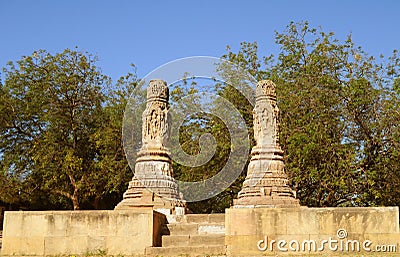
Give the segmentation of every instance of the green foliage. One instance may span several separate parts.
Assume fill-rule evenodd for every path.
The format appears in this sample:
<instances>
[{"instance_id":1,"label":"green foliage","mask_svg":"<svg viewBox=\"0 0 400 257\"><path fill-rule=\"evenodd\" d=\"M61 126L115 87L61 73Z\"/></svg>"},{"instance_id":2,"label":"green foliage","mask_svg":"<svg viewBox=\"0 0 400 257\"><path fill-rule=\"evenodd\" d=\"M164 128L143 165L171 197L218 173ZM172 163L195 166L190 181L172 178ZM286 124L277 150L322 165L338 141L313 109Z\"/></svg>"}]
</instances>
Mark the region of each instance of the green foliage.
<instances>
[{"instance_id":1,"label":"green foliage","mask_svg":"<svg viewBox=\"0 0 400 257\"><path fill-rule=\"evenodd\" d=\"M0 148L2 152L1 161L2 178L5 182L1 196L4 202L27 205L31 208L44 208L48 205L54 208L110 208L108 201L114 201L120 197L122 184L126 181L128 170L121 144L121 123L126 94L126 89L110 90L107 95L104 91L110 84L110 79L101 73L95 65L96 58L87 53L67 49L61 53L54 55L42 50L35 52L30 56L25 56L15 63L11 63L4 69L5 81L1 89L1 107L2 114L0 132L2 140Z\"/></svg>"},{"instance_id":2,"label":"green foliage","mask_svg":"<svg viewBox=\"0 0 400 257\"><path fill-rule=\"evenodd\" d=\"M210 107L201 109L201 104L205 104L199 93L199 89L205 85L200 85L195 80L184 78L181 83L175 85L171 93L171 107L174 111L174 119L180 116L183 122L179 129L179 133L171 133L172 141L178 141L181 146L184 153L194 158L194 162L190 165L173 162L173 167L176 179L187 182L191 182L204 181L212 177L222 170L226 163L231 150L231 139L225 123L216 115L212 114L213 110L218 114L217 105L217 101L209 99L208 103ZM238 191L234 191L229 187L218 195L209 199L197 202L192 202L188 203L189 210L196 213L224 212L224 210L232 204L232 200ZM207 159L207 153L212 152L209 144L215 144L215 152L207 162L199 165L202 161L201 160ZM208 81L205 88L212 89L219 86L215 81ZM208 141L200 136L207 134L213 137L216 141ZM174 155L178 155L175 148L170 149ZM197 192L190 192L194 194ZM200 81L199 83L205 83Z\"/></svg>"},{"instance_id":3,"label":"green foliage","mask_svg":"<svg viewBox=\"0 0 400 257\"><path fill-rule=\"evenodd\" d=\"M336 39L333 33L326 33L319 29L311 28L308 23L290 23L284 33L276 33L276 43L282 48L274 63L271 56L263 58L265 63L252 66L252 73L259 78L270 78L277 84L278 104L281 110L281 144L286 154L287 171L303 205L312 206L383 205L399 205L399 136L399 129L396 123L399 118L399 58L396 50L388 60L383 59L378 62L353 43L350 35L343 43ZM224 57L240 66L250 68L248 64L258 60L256 43L242 43L242 48L238 54L230 52Z\"/></svg>"},{"instance_id":4,"label":"green foliage","mask_svg":"<svg viewBox=\"0 0 400 257\"><path fill-rule=\"evenodd\" d=\"M281 47L278 56L259 57L257 43L243 42L239 51L235 53L228 47L224 58L240 66L257 79L272 79L277 85L278 105L280 109L280 141L285 154L286 170L302 204L309 206L354 206L400 205L400 75L400 59L396 49L390 57L376 59L354 44L350 34L344 42L336 39L334 33L313 28L306 22L289 24L283 33L276 32L276 43ZM112 85L110 78L101 73L96 64L96 58L88 53L68 49L55 55L41 50L10 63L3 69L4 79L0 84L0 202L32 209L62 209L71 208L100 209L113 208L121 198L132 175L125 157L122 144L122 120L129 96L138 83L135 73L129 73ZM180 143L185 154L202 157L202 148L207 150L208 144L202 144L201 135L208 133L215 138L215 153L206 164L196 167L173 163L176 178L182 181L200 181L212 177L224 167L231 151L231 139L227 125L216 115L199 112L189 115L184 112L190 109L199 110L203 101L198 94L200 86L210 86L214 93L232 103L243 117L252 147L254 143L253 135L252 104L234 88L241 84L227 67L221 65L220 72L228 84L221 84L215 81L209 85L197 84L186 78L171 91L171 104L177 115L185 117L179 133L170 135ZM246 166L240 176L230 187L211 199L189 204L191 211L197 213L223 212L237 195L246 174ZM210 101L209 110L220 111L218 101ZM134 124L135 129L140 129L140 124ZM124 131L129 139L129 131Z\"/></svg>"}]
</instances>

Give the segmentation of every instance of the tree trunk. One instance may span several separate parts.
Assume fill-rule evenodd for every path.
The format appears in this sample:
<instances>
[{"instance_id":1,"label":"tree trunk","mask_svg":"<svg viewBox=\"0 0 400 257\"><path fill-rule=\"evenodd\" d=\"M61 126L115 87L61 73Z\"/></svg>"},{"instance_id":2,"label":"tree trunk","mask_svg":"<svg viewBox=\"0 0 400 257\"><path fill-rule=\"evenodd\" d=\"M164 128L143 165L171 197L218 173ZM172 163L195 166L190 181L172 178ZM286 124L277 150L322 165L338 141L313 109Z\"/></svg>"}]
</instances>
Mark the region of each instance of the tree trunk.
<instances>
[{"instance_id":1,"label":"tree trunk","mask_svg":"<svg viewBox=\"0 0 400 257\"><path fill-rule=\"evenodd\" d=\"M74 192L72 196L72 200L71 198L72 201L74 210L78 210L80 209L79 202L79 195L77 187L76 189L75 187Z\"/></svg>"}]
</instances>

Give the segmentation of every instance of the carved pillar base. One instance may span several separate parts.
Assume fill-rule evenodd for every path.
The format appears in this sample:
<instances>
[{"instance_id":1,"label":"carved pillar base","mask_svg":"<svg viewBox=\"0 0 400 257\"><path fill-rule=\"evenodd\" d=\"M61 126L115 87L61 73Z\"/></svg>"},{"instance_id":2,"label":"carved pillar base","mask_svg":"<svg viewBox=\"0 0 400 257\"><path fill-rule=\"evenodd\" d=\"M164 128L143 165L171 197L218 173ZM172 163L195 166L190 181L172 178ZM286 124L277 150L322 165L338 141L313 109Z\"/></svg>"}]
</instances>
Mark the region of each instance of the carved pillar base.
<instances>
[{"instance_id":1,"label":"carved pillar base","mask_svg":"<svg viewBox=\"0 0 400 257\"><path fill-rule=\"evenodd\" d=\"M170 158L167 150L159 148L155 148L151 149L147 148L147 149L139 151L135 166L135 175L129 183L128 189L123 196L123 200L114 209L128 209L133 207L148 206L153 206L154 209L163 210L162 213L170 214L174 213L177 207L181 209L186 207L186 202L184 201L179 193L177 184L174 178L171 176L173 172ZM182 210L179 211L181 214Z\"/></svg>"},{"instance_id":2,"label":"carved pillar base","mask_svg":"<svg viewBox=\"0 0 400 257\"><path fill-rule=\"evenodd\" d=\"M299 200L295 198L295 193L288 185L288 179L284 170L283 151L279 148L275 146L269 147L253 147L251 154L251 159L248 168L247 175L242 188L238 195L238 199L234 200L234 206L249 206L272 207L300 207Z\"/></svg>"}]
</instances>

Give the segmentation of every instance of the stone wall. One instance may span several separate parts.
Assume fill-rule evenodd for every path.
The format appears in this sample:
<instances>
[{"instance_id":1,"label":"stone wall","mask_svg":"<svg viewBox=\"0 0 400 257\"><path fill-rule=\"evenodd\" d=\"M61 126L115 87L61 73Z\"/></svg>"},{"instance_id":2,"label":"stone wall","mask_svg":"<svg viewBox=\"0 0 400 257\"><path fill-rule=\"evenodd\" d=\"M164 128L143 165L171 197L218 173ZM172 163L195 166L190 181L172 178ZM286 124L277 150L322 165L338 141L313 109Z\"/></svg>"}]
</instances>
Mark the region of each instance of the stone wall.
<instances>
[{"instance_id":1,"label":"stone wall","mask_svg":"<svg viewBox=\"0 0 400 257\"><path fill-rule=\"evenodd\" d=\"M326 256L356 253L366 255L379 253L383 256L395 253L400 254L399 213L397 207L368 208L302 208L234 208L226 210L226 238L227 252L229 256L290 255L322 255Z\"/></svg>"},{"instance_id":2,"label":"stone wall","mask_svg":"<svg viewBox=\"0 0 400 257\"><path fill-rule=\"evenodd\" d=\"M227 256L307 256L314 255L329 256L400 256L400 247L399 212L397 207L363 208L232 208L226 210L225 219L225 243L227 251ZM145 256L145 249L152 246L161 246L161 230L166 221L165 215L154 211L149 206L127 210L101 211L87 211L5 212L3 239L3 246L1 256L50 256L85 255L99 253L116 256ZM192 255L192 249L186 248L185 254ZM198 219L196 215L191 215L193 219Z\"/></svg>"},{"instance_id":3,"label":"stone wall","mask_svg":"<svg viewBox=\"0 0 400 257\"><path fill-rule=\"evenodd\" d=\"M139 208L126 211L27 211L5 212L3 239L3 243L1 251L2 256L40 256L74 254L84 254L105 252L109 255L133 255L144 254L145 248L151 246L158 246L161 242L160 232L161 226L164 222L165 216L152 210L152 208Z\"/></svg>"}]
</instances>

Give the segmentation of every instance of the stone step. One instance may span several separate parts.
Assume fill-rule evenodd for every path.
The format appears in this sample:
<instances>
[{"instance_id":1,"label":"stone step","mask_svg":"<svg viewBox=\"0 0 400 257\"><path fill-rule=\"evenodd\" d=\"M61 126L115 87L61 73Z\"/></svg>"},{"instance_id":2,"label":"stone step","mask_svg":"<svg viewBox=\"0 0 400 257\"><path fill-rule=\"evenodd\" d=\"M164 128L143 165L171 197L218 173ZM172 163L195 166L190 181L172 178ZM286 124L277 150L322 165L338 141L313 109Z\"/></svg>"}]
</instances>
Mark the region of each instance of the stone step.
<instances>
[{"instance_id":1,"label":"stone step","mask_svg":"<svg viewBox=\"0 0 400 257\"><path fill-rule=\"evenodd\" d=\"M191 224L185 223L176 223L174 224L167 224L169 235L194 235L198 234L198 224L192 223Z\"/></svg>"},{"instance_id":2,"label":"stone step","mask_svg":"<svg viewBox=\"0 0 400 257\"><path fill-rule=\"evenodd\" d=\"M170 236L163 236L162 239L162 247L183 246L188 246L217 245L221 246L225 245L225 235L174 235Z\"/></svg>"},{"instance_id":3,"label":"stone step","mask_svg":"<svg viewBox=\"0 0 400 257\"><path fill-rule=\"evenodd\" d=\"M146 248L145 253L146 251L146 256L164 256L162 257L169 256L204 256L215 255L213 256L220 255L225 255L226 251L226 246L204 245L202 246L191 246L173 247L175 246L167 247L150 247Z\"/></svg>"},{"instance_id":4,"label":"stone step","mask_svg":"<svg viewBox=\"0 0 400 257\"><path fill-rule=\"evenodd\" d=\"M205 223L201 224L198 224L198 234L201 235L225 235L225 223Z\"/></svg>"},{"instance_id":5,"label":"stone step","mask_svg":"<svg viewBox=\"0 0 400 257\"><path fill-rule=\"evenodd\" d=\"M225 234L225 224L223 223L199 223L201 224L195 223L176 223L172 224L167 224L167 229L164 229L163 234L166 235L197 235L218 234Z\"/></svg>"},{"instance_id":6,"label":"stone step","mask_svg":"<svg viewBox=\"0 0 400 257\"><path fill-rule=\"evenodd\" d=\"M217 214L189 214L185 215L186 222L189 223L225 223L225 215L224 213L221 213Z\"/></svg>"}]
</instances>

